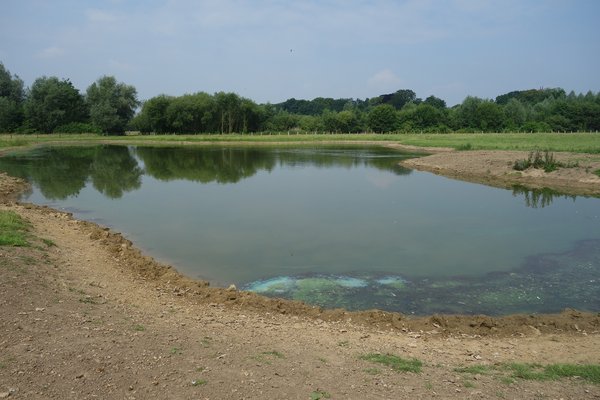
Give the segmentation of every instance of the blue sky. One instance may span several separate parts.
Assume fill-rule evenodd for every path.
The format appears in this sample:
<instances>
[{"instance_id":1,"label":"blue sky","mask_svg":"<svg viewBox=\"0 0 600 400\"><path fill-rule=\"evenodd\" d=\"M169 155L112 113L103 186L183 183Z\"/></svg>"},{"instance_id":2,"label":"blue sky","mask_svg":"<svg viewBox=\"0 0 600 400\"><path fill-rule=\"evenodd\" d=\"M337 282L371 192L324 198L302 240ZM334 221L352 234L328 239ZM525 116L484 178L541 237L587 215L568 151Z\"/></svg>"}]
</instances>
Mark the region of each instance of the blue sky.
<instances>
[{"instance_id":1,"label":"blue sky","mask_svg":"<svg viewBox=\"0 0 600 400\"><path fill-rule=\"evenodd\" d=\"M288 1L280 0L234 1L173 0L1 0L0 5L0 61L29 85L41 75L69 78L82 92L101 75L115 75L118 80L135 86L141 100L163 93L173 95L197 92L233 91L258 102L279 102L288 98L341 97L366 98L404 88L413 89L422 99L432 94L444 99L451 105L461 102L468 94L489 99L512 90L545 87L561 87L579 92L600 90L600 1L592 0L373 0Z\"/></svg>"}]
</instances>

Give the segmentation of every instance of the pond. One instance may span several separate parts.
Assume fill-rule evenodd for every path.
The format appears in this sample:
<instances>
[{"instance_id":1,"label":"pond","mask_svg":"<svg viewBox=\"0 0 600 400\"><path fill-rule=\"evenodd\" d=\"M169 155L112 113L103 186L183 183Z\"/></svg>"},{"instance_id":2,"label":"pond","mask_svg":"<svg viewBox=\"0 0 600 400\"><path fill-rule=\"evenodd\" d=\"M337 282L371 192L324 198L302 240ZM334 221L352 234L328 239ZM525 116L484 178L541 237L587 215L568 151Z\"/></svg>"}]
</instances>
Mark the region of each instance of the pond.
<instances>
[{"instance_id":1,"label":"pond","mask_svg":"<svg viewBox=\"0 0 600 400\"><path fill-rule=\"evenodd\" d=\"M0 170L30 180L33 189L22 199L73 212L77 218L93 221L120 231L148 254L175 267L184 274L222 286L232 284L267 295L295 299L327 307L342 307L353 310L374 308L418 314L445 313L484 313L494 315L522 312L556 312L568 307L600 312L600 200L596 198L565 196L549 191L507 190L459 181L399 167L399 160L415 156L380 147L157 147L95 146L91 147L45 147L0 158Z\"/></svg>"}]
</instances>

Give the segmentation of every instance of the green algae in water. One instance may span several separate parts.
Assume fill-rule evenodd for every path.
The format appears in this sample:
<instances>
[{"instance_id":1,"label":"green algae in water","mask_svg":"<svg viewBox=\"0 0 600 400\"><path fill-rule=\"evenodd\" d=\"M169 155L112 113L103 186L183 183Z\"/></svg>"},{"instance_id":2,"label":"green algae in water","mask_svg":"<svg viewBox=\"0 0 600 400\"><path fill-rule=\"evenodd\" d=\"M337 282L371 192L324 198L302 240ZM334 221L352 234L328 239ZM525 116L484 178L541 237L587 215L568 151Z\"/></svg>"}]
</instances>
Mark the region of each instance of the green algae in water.
<instances>
[{"instance_id":1,"label":"green algae in water","mask_svg":"<svg viewBox=\"0 0 600 400\"><path fill-rule=\"evenodd\" d=\"M572 250L562 253L538 255L526 258L520 267L512 271L487 273L479 277L462 277L411 279L391 274L368 276L363 274L338 276L319 275L313 276L284 276L256 282L245 286L245 290L253 290L269 296L283 297L329 308L342 307L350 310L376 308L384 310L421 315L437 313L448 313L501 315L515 313L543 313L558 312L567 307L591 311L600 311L600 240L579 241Z\"/></svg>"},{"instance_id":2,"label":"green algae in water","mask_svg":"<svg viewBox=\"0 0 600 400\"><path fill-rule=\"evenodd\" d=\"M386 276L375 280L375 282L381 285L385 285L393 288L400 289L401 289L407 286L406 285L407 281L404 279L400 277L396 276Z\"/></svg>"}]
</instances>

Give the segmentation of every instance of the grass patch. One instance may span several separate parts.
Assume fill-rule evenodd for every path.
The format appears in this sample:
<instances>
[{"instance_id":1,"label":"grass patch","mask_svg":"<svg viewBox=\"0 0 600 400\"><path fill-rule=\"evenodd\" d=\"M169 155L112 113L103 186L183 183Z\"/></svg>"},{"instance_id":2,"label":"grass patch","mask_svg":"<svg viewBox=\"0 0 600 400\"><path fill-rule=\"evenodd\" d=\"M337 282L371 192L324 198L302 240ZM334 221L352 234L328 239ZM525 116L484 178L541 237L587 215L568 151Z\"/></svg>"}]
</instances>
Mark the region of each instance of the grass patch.
<instances>
[{"instance_id":1,"label":"grass patch","mask_svg":"<svg viewBox=\"0 0 600 400\"><path fill-rule=\"evenodd\" d=\"M477 374L484 375L490 372L491 368L489 366L481 365L472 365L474 366L454 368L455 372L472 374L475 375Z\"/></svg>"},{"instance_id":2,"label":"grass patch","mask_svg":"<svg viewBox=\"0 0 600 400\"><path fill-rule=\"evenodd\" d=\"M202 386L208 383L206 382L208 381L201 379L197 379L199 380L194 380L191 382L192 386Z\"/></svg>"},{"instance_id":3,"label":"grass patch","mask_svg":"<svg viewBox=\"0 0 600 400\"><path fill-rule=\"evenodd\" d=\"M471 143L464 143L466 144L461 144L455 147L456 150L461 151L466 151L473 150L473 147Z\"/></svg>"},{"instance_id":4,"label":"grass patch","mask_svg":"<svg viewBox=\"0 0 600 400\"><path fill-rule=\"evenodd\" d=\"M315 391L313 391L310 396L310 399L312 400L316 400L327 399L331 398L331 396L328 392L319 390Z\"/></svg>"},{"instance_id":5,"label":"grass patch","mask_svg":"<svg viewBox=\"0 0 600 400\"><path fill-rule=\"evenodd\" d=\"M0 246L28 246L29 244L27 240L27 232L29 228L29 225L26 221L13 211L0 211Z\"/></svg>"},{"instance_id":6,"label":"grass patch","mask_svg":"<svg viewBox=\"0 0 600 400\"><path fill-rule=\"evenodd\" d=\"M269 365L271 364L271 359L275 358L282 359L286 357L280 352L276 351L265 351L251 358L261 363L263 363Z\"/></svg>"},{"instance_id":7,"label":"grass patch","mask_svg":"<svg viewBox=\"0 0 600 400\"><path fill-rule=\"evenodd\" d=\"M595 171L594 170L594 174L600 177L600 169L599 169Z\"/></svg>"},{"instance_id":8,"label":"grass patch","mask_svg":"<svg viewBox=\"0 0 600 400\"><path fill-rule=\"evenodd\" d=\"M146 329L143 325L139 324L135 325L133 327L134 332L135 331L142 332L146 330Z\"/></svg>"},{"instance_id":9,"label":"grass patch","mask_svg":"<svg viewBox=\"0 0 600 400\"><path fill-rule=\"evenodd\" d=\"M181 355L182 353L182 349L179 347L175 347L177 346L170 348L170 354L175 355Z\"/></svg>"},{"instance_id":10,"label":"grass patch","mask_svg":"<svg viewBox=\"0 0 600 400\"><path fill-rule=\"evenodd\" d=\"M56 246L55 242L49 239L41 238L40 240L48 247L54 247Z\"/></svg>"},{"instance_id":11,"label":"grass patch","mask_svg":"<svg viewBox=\"0 0 600 400\"><path fill-rule=\"evenodd\" d=\"M512 363L504 366L505 369L511 372L511 377L520 379L544 381L549 380L558 380L562 378L577 377L596 384L600 384L600 365L586 365L564 364L552 364L544 366L537 364L532 364Z\"/></svg>"},{"instance_id":12,"label":"grass patch","mask_svg":"<svg viewBox=\"0 0 600 400\"><path fill-rule=\"evenodd\" d=\"M542 148L557 152L570 152L600 154L600 146L598 142L598 134L594 133L462 133L436 134L315 134L292 134L280 133L265 133L221 135L217 134L189 135L148 135L126 136L112 136L85 134L27 136L27 139L13 138L8 135L0 135L0 148L22 146L51 142L63 142L85 144L92 144L100 141L121 144L159 144L167 142L213 142L237 144L241 142L255 144L275 142L279 143L302 144L342 141L348 142L357 141L390 142L423 147L445 147L458 149L469 144L472 149L489 150L516 150L531 151L538 148Z\"/></svg>"},{"instance_id":13,"label":"grass patch","mask_svg":"<svg viewBox=\"0 0 600 400\"><path fill-rule=\"evenodd\" d=\"M422 366L422 362L416 358L410 359L405 359L395 355L387 354L383 355L383 354L370 353L365 355L360 356L360 359L368 361L385 365L398 372L407 372L420 373Z\"/></svg>"}]
</instances>

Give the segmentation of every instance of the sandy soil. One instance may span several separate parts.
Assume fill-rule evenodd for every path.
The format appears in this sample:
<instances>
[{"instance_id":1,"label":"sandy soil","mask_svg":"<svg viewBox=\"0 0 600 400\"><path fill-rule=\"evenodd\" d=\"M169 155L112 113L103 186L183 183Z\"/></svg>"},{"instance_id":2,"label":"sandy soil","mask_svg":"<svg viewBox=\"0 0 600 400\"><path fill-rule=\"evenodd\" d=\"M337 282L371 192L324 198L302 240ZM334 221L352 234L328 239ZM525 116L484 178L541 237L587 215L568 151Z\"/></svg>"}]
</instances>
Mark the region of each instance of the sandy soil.
<instances>
[{"instance_id":1,"label":"sandy soil","mask_svg":"<svg viewBox=\"0 0 600 400\"><path fill-rule=\"evenodd\" d=\"M557 315L530 316L522 315L494 318L483 316L434 316L419 319L377 311L357 313L321 309L294 302L265 298L249 293L208 287L206 283L185 278L168 266L159 264L141 253L120 235L90 223L74 220L71 215L42 207L15 203L9 198L27 184L0 174L0 209L15 211L31 223L32 246L24 248L0 247L0 398L78 399L107 398L146 399L309 399L313 398L354 399L560 399L600 399L600 386L575 378L539 382L512 378L501 366L511 362L541 363L598 363L600 359L600 315L569 310ZM359 356L371 353L391 354L423 361L421 373L395 372L385 366L362 360ZM490 366L486 373L474 374L455 371L462 366Z\"/></svg>"},{"instance_id":2,"label":"sandy soil","mask_svg":"<svg viewBox=\"0 0 600 400\"><path fill-rule=\"evenodd\" d=\"M576 163L578 167L562 168L546 174L543 170L533 168L523 171L516 171L512 168L516 160L527 159L529 153L521 151L445 151L424 157L407 160L401 163L410 168L432 172L444 176L500 187L509 188L515 185L519 185L533 189L548 188L567 194L600 196L600 177L593 172L600 169L600 155L594 155L571 153L554 153L557 160L566 164L571 163Z\"/></svg>"}]
</instances>

